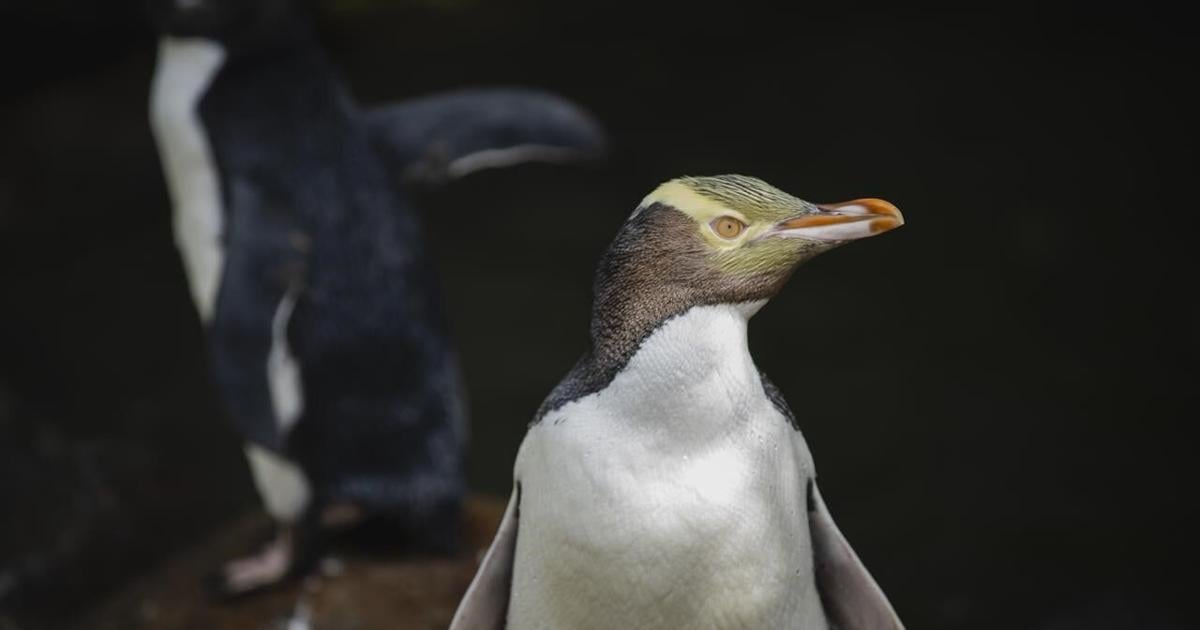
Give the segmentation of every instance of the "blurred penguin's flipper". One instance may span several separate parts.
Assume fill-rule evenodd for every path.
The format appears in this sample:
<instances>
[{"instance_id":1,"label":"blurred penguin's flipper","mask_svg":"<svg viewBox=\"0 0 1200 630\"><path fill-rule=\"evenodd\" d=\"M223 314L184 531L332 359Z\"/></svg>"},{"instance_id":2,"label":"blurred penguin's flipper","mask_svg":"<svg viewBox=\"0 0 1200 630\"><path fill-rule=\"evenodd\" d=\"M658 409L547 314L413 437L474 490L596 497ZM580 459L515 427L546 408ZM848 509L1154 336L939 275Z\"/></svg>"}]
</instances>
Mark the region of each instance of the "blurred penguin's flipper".
<instances>
[{"instance_id":1,"label":"blurred penguin's flipper","mask_svg":"<svg viewBox=\"0 0 1200 630\"><path fill-rule=\"evenodd\" d=\"M464 596L451 622L449 630L502 630L506 627L507 613L511 589L518 525L520 489L518 484L514 491L492 543Z\"/></svg>"},{"instance_id":2,"label":"blurred penguin's flipper","mask_svg":"<svg viewBox=\"0 0 1200 630\"><path fill-rule=\"evenodd\" d=\"M600 158L604 155L607 143L603 129L589 113L564 98L534 90L511 88L461 90L424 97L366 113L370 135L394 161L408 180L439 182L463 176L476 171L528 162L562 162Z\"/></svg>"},{"instance_id":3,"label":"blurred penguin's flipper","mask_svg":"<svg viewBox=\"0 0 1200 630\"><path fill-rule=\"evenodd\" d=\"M809 521L817 586L830 626L843 630L903 630L903 626L888 600L834 523L813 479L808 486Z\"/></svg>"}]
</instances>

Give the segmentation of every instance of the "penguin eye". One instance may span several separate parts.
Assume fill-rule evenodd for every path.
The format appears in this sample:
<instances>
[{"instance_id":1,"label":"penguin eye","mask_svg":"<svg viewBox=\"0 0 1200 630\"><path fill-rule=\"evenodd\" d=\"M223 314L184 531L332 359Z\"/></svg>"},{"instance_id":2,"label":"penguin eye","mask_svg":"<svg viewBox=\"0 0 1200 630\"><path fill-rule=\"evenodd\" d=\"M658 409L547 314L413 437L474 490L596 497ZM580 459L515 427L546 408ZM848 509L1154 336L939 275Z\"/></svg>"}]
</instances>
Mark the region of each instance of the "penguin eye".
<instances>
[{"instance_id":1,"label":"penguin eye","mask_svg":"<svg viewBox=\"0 0 1200 630\"><path fill-rule=\"evenodd\" d=\"M723 216L713 220L710 224L710 226L716 234L725 239L732 239L737 237L746 227L744 223L735 218L728 216Z\"/></svg>"}]
</instances>

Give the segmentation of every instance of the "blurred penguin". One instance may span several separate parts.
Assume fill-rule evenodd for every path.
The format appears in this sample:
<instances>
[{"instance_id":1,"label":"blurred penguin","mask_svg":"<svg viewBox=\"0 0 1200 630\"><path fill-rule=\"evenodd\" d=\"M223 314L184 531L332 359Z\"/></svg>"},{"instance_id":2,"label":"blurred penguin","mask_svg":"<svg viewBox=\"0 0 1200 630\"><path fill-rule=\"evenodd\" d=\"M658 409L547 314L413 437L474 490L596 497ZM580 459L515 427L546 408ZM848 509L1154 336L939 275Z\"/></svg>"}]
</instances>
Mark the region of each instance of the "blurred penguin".
<instances>
[{"instance_id":1,"label":"blurred penguin","mask_svg":"<svg viewBox=\"0 0 1200 630\"><path fill-rule=\"evenodd\" d=\"M245 453L264 506L279 526L273 539L247 557L231 561L218 573L216 586L222 594L242 594L307 571L336 527L383 522L390 536L415 551L449 552L456 546L463 493L462 456L467 427L461 381L434 270L406 187L416 181L440 183L481 169L534 160L557 161L600 156L604 148L603 133L590 116L564 99L525 89L482 89L435 95L375 110L357 104L320 48L304 12L288 0L177 0L153 6L155 22L162 34L150 102L151 126L159 149L173 208L174 231L195 305L206 329L215 383L245 444Z\"/></svg>"}]
</instances>

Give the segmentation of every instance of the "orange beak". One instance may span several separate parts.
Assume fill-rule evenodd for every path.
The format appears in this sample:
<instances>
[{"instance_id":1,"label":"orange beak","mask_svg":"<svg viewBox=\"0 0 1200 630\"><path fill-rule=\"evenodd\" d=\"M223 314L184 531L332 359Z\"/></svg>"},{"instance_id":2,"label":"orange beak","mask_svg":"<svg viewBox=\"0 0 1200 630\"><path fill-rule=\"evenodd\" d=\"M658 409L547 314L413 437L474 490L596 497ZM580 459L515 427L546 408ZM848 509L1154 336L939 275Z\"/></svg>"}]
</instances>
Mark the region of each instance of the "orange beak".
<instances>
[{"instance_id":1,"label":"orange beak","mask_svg":"<svg viewBox=\"0 0 1200 630\"><path fill-rule=\"evenodd\" d=\"M897 228L904 224L903 216L896 206L881 199L869 198L834 204L818 204L819 213L808 213L780 222L774 232L779 236L842 241L868 237Z\"/></svg>"}]
</instances>

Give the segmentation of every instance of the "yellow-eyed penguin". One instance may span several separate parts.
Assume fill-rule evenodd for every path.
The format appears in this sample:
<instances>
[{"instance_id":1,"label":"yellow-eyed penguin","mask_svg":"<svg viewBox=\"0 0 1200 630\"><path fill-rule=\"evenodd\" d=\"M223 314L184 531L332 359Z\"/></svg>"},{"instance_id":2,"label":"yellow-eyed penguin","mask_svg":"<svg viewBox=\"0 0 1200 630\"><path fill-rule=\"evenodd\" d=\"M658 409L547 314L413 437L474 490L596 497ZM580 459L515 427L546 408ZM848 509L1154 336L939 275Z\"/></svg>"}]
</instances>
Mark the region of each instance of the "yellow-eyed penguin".
<instances>
[{"instance_id":1,"label":"yellow-eyed penguin","mask_svg":"<svg viewBox=\"0 0 1200 630\"><path fill-rule=\"evenodd\" d=\"M749 176L684 177L664 184L647 196L624 224L596 270L590 349L546 399L529 429L516 459L513 494L493 543L457 611L450 629L687 629L712 628L883 630L903 628L893 609L835 525L818 490L812 458L796 419L775 387L755 366L747 345L747 321L783 284L800 263L843 243L896 228L904 222L894 205L875 199L816 206Z\"/></svg>"}]
</instances>

